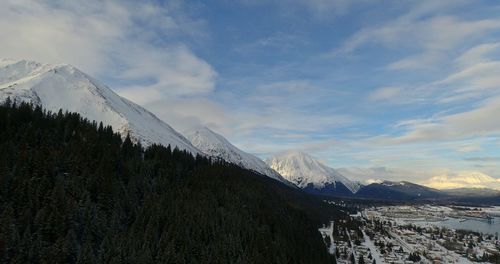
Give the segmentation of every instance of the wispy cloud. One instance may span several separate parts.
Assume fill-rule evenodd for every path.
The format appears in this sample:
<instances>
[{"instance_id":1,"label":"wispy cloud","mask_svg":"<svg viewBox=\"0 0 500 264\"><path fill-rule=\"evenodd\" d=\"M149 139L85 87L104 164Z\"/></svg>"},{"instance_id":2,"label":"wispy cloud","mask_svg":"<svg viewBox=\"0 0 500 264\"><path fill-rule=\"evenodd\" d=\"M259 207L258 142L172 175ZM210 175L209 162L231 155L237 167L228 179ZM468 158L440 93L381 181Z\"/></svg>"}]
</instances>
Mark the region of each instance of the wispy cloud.
<instances>
[{"instance_id":1,"label":"wispy cloud","mask_svg":"<svg viewBox=\"0 0 500 264\"><path fill-rule=\"evenodd\" d=\"M411 170L406 169L402 169L383 167L371 167L365 168L355 167L337 168L339 172L350 179L354 179L359 181L365 184L377 183L385 180L392 181L400 181L404 179L411 179L417 181L425 179L429 177L428 174Z\"/></svg>"},{"instance_id":2,"label":"wispy cloud","mask_svg":"<svg viewBox=\"0 0 500 264\"><path fill-rule=\"evenodd\" d=\"M19 59L25 58L52 63L70 63L93 75L101 78L118 80L132 95L135 89L151 90L158 95L178 95L204 93L213 89L217 73L209 64L199 57L186 45L187 41L181 41L202 35L203 22L192 19L184 13L182 5L174 3L168 4L159 4L153 1L144 1L140 3L133 1L107 1L63 2L25 0L15 1L6 0L0 11L0 39L0 56ZM146 98L139 96L133 99L143 102Z\"/></svg>"},{"instance_id":3,"label":"wispy cloud","mask_svg":"<svg viewBox=\"0 0 500 264\"><path fill-rule=\"evenodd\" d=\"M369 98L386 98L395 101L402 101L411 102L419 95L427 105L456 105L460 110L454 110L435 113L427 118L411 119L399 121L395 127L403 133L399 136L387 137L378 137L383 144L440 141L450 141L473 137L500 135L500 124L495 117L500 110L500 90L498 72L500 72L500 61L495 60L494 52L500 52L499 45L495 43L488 43L475 46L458 55L457 59L451 60L454 64L454 71L442 79L401 92L390 87L378 89L371 94ZM477 99L465 108L458 104L472 99Z\"/></svg>"},{"instance_id":4,"label":"wispy cloud","mask_svg":"<svg viewBox=\"0 0 500 264\"><path fill-rule=\"evenodd\" d=\"M402 88L398 87L381 87L383 88L379 88L371 93L370 92L369 98L370 100L375 101L385 101L397 98L399 98L402 91Z\"/></svg>"},{"instance_id":5,"label":"wispy cloud","mask_svg":"<svg viewBox=\"0 0 500 264\"><path fill-rule=\"evenodd\" d=\"M333 50L332 55L339 55L351 53L369 44L377 44L395 50L412 50L415 54L408 55L387 65L387 69L392 70L415 69L425 69L433 66L447 58L450 51L459 46L466 41L469 42L474 39L478 39L487 33L500 31L500 18L464 19L447 13L458 7L465 5L468 1L432 1L420 1L410 6L405 13L384 23L363 28L354 34L337 49Z\"/></svg>"},{"instance_id":6,"label":"wispy cloud","mask_svg":"<svg viewBox=\"0 0 500 264\"><path fill-rule=\"evenodd\" d=\"M458 57L455 61L460 67L465 68L468 66L480 63L488 62L492 60L489 56L494 52L499 50L500 46L500 43L495 42L493 43L486 43L475 46L466 51Z\"/></svg>"},{"instance_id":7,"label":"wispy cloud","mask_svg":"<svg viewBox=\"0 0 500 264\"><path fill-rule=\"evenodd\" d=\"M255 5L272 4L276 5L286 14L294 12L301 12L305 10L310 14L319 19L323 19L330 18L347 14L354 6L361 4L366 4L371 2L367 0L270 0L272 1L264 0L242 0L239 2L249 5Z\"/></svg>"},{"instance_id":8,"label":"wispy cloud","mask_svg":"<svg viewBox=\"0 0 500 264\"><path fill-rule=\"evenodd\" d=\"M498 162L500 161L500 157L470 157L468 158L464 158L464 160L468 161L472 161L489 162Z\"/></svg>"},{"instance_id":9,"label":"wispy cloud","mask_svg":"<svg viewBox=\"0 0 500 264\"><path fill-rule=\"evenodd\" d=\"M401 136L392 139L387 142L399 143L446 140L455 140L469 137L473 137L493 135L500 135L500 124L495 117L500 112L500 96L489 100L472 110L454 114L448 115L422 122L415 123L407 126L408 132Z\"/></svg>"}]
</instances>

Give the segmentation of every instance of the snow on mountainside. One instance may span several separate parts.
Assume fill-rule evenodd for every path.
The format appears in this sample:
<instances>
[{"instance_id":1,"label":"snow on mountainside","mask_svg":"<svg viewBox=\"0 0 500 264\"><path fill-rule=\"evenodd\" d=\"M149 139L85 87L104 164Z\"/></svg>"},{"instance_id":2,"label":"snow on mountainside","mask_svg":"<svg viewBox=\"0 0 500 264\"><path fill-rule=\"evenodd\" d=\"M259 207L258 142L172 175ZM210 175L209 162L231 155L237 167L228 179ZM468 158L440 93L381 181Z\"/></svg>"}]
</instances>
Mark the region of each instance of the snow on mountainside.
<instances>
[{"instance_id":1,"label":"snow on mountainside","mask_svg":"<svg viewBox=\"0 0 500 264\"><path fill-rule=\"evenodd\" d=\"M254 171L285 183L287 182L281 175L269 167L266 163L255 156L239 149L233 145L226 139L222 136L205 127L190 130L185 134L192 144L204 153L210 156L222 159L226 161Z\"/></svg>"},{"instance_id":2,"label":"snow on mountainside","mask_svg":"<svg viewBox=\"0 0 500 264\"><path fill-rule=\"evenodd\" d=\"M70 65L55 65L45 64L29 61L0 60L0 101L5 101L9 96L12 100L30 102L53 112L61 110L80 113L85 118L109 125L124 137L129 133L133 140L138 141L145 146L155 143L172 146L196 154L201 153L188 140L154 115L138 105L121 97L115 93L111 89Z\"/></svg>"},{"instance_id":3,"label":"snow on mountainside","mask_svg":"<svg viewBox=\"0 0 500 264\"><path fill-rule=\"evenodd\" d=\"M291 151L268 159L266 161L268 165L279 173L286 179L297 185L299 188L305 188L312 184L315 188L320 189L331 184L335 185L336 182L340 182L354 194L360 187L359 183L351 181L335 170L327 166L305 153L297 151Z\"/></svg>"}]
</instances>

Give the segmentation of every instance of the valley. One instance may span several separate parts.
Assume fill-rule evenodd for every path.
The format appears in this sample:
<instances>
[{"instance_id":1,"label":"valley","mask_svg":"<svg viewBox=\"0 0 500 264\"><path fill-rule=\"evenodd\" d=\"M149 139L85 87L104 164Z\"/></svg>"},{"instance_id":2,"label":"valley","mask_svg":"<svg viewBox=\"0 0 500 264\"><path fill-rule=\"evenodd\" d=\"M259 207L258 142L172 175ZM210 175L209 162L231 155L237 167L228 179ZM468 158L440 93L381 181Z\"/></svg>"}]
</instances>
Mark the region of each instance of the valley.
<instances>
[{"instance_id":1,"label":"valley","mask_svg":"<svg viewBox=\"0 0 500 264\"><path fill-rule=\"evenodd\" d=\"M500 262L499 218L494 218L489 221L490 229L486 229L481 232L473 230L466 230L459 225L451 228L440 225L437 221L445 219L463 219L467 218L473 221L480 219L484 222L484 217L499 214L498 207L486 208L461 208L442 206L422 205L406 206L385 206L364 208L360 213L350 216L352 221L359 225L351 229L344 227L344 223L332 223L328 226L319 230L323 236L329 252L335 255L338 263L354 263L475 263L479 262L496 263Z\"/></svg>"},{"instance_id":2,"label":"valley","mask_svg":"<svg viewBox=\"0 0 500 264\"><path fill-rule=\"evenodd\" d=\"M276 211L275 201L282 199L287 212L262 214L275 219L261 226L253 221L245 223L245 231L250 232L250 227L266 230L262 236L269 240L270 233L277 232L274 226L294 214L293 226L299 223L308 224L308 243L319 245L320 239L314 237L314 227L324 225L319 231L327 248L316 247L293 257L300 260L305 256L327 262L332 258L338 263L405 263L409 261L425 263L468 263L472 261L497 261L499 246L497 234L500 212L497 207L470 207L476 205L499 204L499 192L492 190L478 192L473 189L464 189L443 191L405 181L381 181L365 185L355 179L351 179L309 154L301 151L288 151L269 157L265 161L238 148L221 135L206 127L199 127L180 133L148 111L114 93L111 89L70 65L53 65L27 61L1 60L0 69L0 99L4 104L4 113L33 111L47 120L69 118L73 115L81 116L86 132L96 129L98 134L106 134L117 150L131 144L139 144L131 149L122 151L135 153L136 162L149 162L147 156L141 157L140 152L166 152L165 161L177 156L169 166L181 171L177 176L170 170L171 177L184 178L193 181L189 168L203 167L196 174L210 173L218 176L219 186L210 187L219 192L227 185L237 184L237 191L228 196L216 193L217 200L236 207L230 210L239 211L249 205L232 199L241 195L250 195L255 203L268 204L259 210L255 204L250 215L270 206ZM108 198L93 201L101 207L100 217L115 209ZM11 121L8 114L3 119L16 125L3 127L7 135L19 126L25 129L26 123ZM91 256L108 256L103 253L86 255L73 252L65 257L71 261ZM287 240L298 234L294 233L280 239L290 250L300 245ZM97 151L103 151L99 143L80 138L76 130L72 130L75 141L86 140L88 145L96 144ZM13 208L7 206L3 210L4 218L14 222L20 217L5 210ZM110 186L106 190L88 189L94 195L110 196ZM5 255L10 259L22 258L37 259L18 252ZM261 196L257 197L249 190L240 189L243 182L254 187ZM263 257L255 252L246 257L254 260ZM156 179L150 183L140 180L144 186L157 186ZM164 257L168 259L182 258L184 253ZM18 240L10 240L8 248L16 247ZM141 187L144 196L156 195ZM219 217L226 218L230 212L220 211ZM118 180L123 185L130 184L128 178ZM276 256L275 261L284 261L287 256ZM180 203L191 203L191 200L176 199ZM58 128L60 134L71 128ZM94 171L96 164L86 160ZM210 215L212 210L198 209ZM29 177L29 172L15 177ZM98 240L92 247L106 242ZM197 181L208 181L200 175ZM35 228L33 223L27 223L28 228ZM237 217L230 221L246 221ZM74 243L83 243L80 236ZM111 141L113 128L117 133ZM228 171L235 175L225 178ZM115 199L124 194L114 193ZM221 236L220 243L229 238ZM254 248L264 245L255 242ZM128 229L130 225L116 225ZM5 146L5 151L16 151ZM154 210L149 212L152 216L158 212ZM242 245L245 251L253 249ZM211 197L210 193L204 193L204 197ZM231 228L223 225L220 230ZM20 143L30 139L23 137ZM12 160L8 168L14 168ZM101 174L98 169L91 173ZM26 205L16 204L20 209ZM136 204L143 206L140 199ZM12 136L6 136L5 143ZM9 189L4 195L14 191ZM0 197L6 201L11 198ZM300 214L307 216L302 220ZM7 233L5 225L2 232Z\"/></svg>"},{"instance_id":3,"label":"valley","mask_svg":"<svg viewBox=\"0 0 500 264\"><path fill-rule=\"evenodd\" d=\"M174 0L0 0L0 264L136 264L500 264L500 1L442 0L198 0L194 1Z\"/></svg>"}]
</instances>

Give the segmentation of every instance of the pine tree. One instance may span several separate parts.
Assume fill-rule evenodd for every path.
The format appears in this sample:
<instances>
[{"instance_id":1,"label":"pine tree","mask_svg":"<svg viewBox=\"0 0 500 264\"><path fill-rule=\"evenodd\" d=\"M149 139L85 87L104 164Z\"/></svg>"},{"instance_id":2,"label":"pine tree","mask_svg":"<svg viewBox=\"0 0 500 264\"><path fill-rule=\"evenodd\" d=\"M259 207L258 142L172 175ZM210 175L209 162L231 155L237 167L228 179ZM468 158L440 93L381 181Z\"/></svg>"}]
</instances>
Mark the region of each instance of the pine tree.
<instances>
[{"instance_id":1,"label":"pine tree","mask_svg":"<svg viewBox=\"0 0 500 264\"><path fill-rule=\"evenodd\" d=\"M362 254L360 254L359 257L358 264L365 264L364 258Z\"/></svg>"},{"instance_id":2,"label":"pine tree","mask_svg":"<svg viewBox=\"0 0 500 264\"><path fill-rule=\"evenodd\" d=\"M153 263L333 263L336 257L329 255L317 231L318 225L344 215L333 207L325 207L323 202L244 169L221 161L215 161L167 146L154 145L144 148L127 137L123 140L110 127L83 119L78 114L59 111L55 114L48 113L41 108L22 103L12 106L0 105L0 263L128 263L132 262Z\"/></svg>"}]
</instances>

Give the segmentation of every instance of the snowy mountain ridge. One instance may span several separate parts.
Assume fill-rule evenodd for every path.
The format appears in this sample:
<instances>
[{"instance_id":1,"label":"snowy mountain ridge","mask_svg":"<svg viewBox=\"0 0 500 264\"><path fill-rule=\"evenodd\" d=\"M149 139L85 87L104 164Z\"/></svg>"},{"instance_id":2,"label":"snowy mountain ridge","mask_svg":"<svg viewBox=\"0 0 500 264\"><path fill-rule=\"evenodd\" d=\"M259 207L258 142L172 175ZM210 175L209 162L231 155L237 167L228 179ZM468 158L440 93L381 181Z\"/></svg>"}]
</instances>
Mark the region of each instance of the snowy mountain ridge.
<instances>
[{"instance_id":1,"label":"snowy mountain ridge","mask_svg":"<svg viewBox=\"0 0 500 264\"><path fill-rule=\"evenodd\" d=\"M119 96L109 88L71 65L63 64L58 65L44 64L24 60L18 61L2 59L0 63L0 101L4 101L9 97L18 102L23 101L42 106L46 109L56 113L60 109L81 114L85 118L111 126L124 137L129 134L132 139L146 146L156 143L167 145L196 154L202 153L190 143L187 139L147 110L132 102Z\"/></svg>"},{"instance_id":2,"label":"snowy mountain ridge","mask_svg":"<svg viewBox=\"0 0 500 264\"><path fill-rule=\"evenodd\" d=\"M276 180L287 183L287 181L278 173L267 165L264 161L253 155L245 152L239 149L228 141L227 139L206 127L200 127L188 131L185 134L192 144L204 153L212 157L219 158L226 161L267 176Z\"/></svg>"},{"instance_id":3,"label":"snowy mountain ridge","mask_svg":"<svg viewBox=\"0 0 500 264\"><path fill-rule=\"evenodd\" d=\"M316 189L320 189L328 185L335 185L338 181L346 187L353 193L355 193L359 190L360 186L359 182L354 182L348 179L334 169L327 166L311 156L303 152L297 151L290 151L267 159L266 163L272 168L282 175L286 179L301 188L305 188L312 184Z\"/></svg>"}]
</instances>

